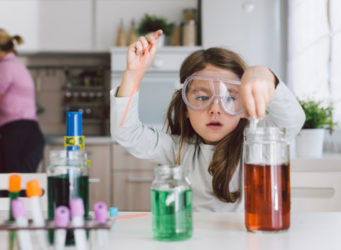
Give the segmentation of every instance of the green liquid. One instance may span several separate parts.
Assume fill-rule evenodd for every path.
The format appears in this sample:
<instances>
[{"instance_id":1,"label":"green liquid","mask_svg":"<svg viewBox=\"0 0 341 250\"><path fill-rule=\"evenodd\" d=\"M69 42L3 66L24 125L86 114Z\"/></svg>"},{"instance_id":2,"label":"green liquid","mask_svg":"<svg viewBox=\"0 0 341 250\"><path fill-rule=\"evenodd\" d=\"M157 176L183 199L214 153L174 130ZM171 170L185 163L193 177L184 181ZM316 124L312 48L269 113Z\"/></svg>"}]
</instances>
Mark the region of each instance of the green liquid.
<instances>
[{"instance_id":1,"label":"green liquid","mask_svg":"<svg viewBox=\"0 0 341 250\"><path fill-rule=\"evenodd\" d=\"M162 241L175 241L187 239L192 236L192 190L185 190L180 192L172 191L166 191L152 190L151 193L152 208L153 220L153 235L155 239Z\"/></svg>"},{"instance_id":2,"label":"green liquid","mask_svg":"<svg viewBox=\"0 0 341 250\"><path fill-rule=\"evenodd\" d=\"M48 218L54 220L54 212L57 207L63 205L69 207L69 203L70 199L76 197L70 197L70 180L69 175L60 175L56 176L52 176L48 177ZM75 188L77 189L77 197L82 198L84 203L84 207L85 213L84 218L86 219L88 218L89 204L89 187L88 176L81 175L73 178ZM72 230L68 230L66 237L66 245L74 245L75 243L74 235ZM52 229L48 234L50 244L53 244L54 240L54 233Z\"/></svg>"},{"instance_id":3,"label":"green liquid","mask_svg":"<svg viewBox=\"0 0 341 250\"><path fill-rule=\"evenodd\" d=\"M19 198L19 192L10 192L9 195L10 202L9 215L9 220L13 222L15 219L12 212L12 207L11 205L13 200ZM9 234L9 249L12 250L16 248L16 231L10 231Z\"/></svg>"}]
</instances>

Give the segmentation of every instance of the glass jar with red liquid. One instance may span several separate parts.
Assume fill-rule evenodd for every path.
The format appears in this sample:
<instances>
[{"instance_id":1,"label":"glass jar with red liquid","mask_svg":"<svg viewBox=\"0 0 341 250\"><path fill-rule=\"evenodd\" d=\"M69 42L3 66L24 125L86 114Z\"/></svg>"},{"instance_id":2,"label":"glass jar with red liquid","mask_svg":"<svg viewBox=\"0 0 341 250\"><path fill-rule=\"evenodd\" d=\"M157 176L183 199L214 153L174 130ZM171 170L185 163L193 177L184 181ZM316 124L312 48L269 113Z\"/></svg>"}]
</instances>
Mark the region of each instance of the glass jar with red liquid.
<instances>
[{"instance_id":1,"label":"glass jar with red liquid","mask_svg":"<svg viewBox=\"0 0 341 250\"><path fill-rule=\"evenodd\" d=\"M289 154L289 145L286 140L286 136L285 129L281 129L276 127L259 127L255 128L246 128L244 132L244 187L245 209L245 225L248 231L276 231L287 230L290 225L290 177Z\"/></svg>"}]
</instances>

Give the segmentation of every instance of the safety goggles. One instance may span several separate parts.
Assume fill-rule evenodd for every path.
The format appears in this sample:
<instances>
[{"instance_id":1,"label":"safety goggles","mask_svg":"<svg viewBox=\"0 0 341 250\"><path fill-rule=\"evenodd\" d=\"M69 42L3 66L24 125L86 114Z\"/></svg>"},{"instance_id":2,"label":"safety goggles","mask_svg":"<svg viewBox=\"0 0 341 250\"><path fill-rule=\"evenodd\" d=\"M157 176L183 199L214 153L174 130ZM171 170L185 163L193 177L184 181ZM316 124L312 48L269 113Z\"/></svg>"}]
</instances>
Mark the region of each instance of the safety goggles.
<instances>
[{"instance_id":1,"label":"safety goggles","mask_svg":"<svg viewBox=\"0 0 341 250\"><path fill-rule=\"evenodd\" d=\"M243 113L243 109L240 94L240 81L204 76L194 75L190 75L185 81L182 87L182 96L183 100L188 107L194 110L202 110L206 109L211 105L213 101L219 102L223 110L227 113L231 115L238 115Z\"/></svg>"}]
</instances>

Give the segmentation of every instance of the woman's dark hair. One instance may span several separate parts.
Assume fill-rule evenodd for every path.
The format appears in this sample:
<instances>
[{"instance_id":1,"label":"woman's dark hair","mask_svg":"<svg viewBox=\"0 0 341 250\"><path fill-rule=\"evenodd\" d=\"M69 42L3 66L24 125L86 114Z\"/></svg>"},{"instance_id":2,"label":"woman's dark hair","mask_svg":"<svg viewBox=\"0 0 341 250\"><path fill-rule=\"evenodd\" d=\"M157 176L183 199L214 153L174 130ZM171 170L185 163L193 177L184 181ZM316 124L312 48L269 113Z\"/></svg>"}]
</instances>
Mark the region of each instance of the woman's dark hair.
<instances>
[{"instance_id":1,"label":"woman's dark hair","mask_svg":"<svg viewBox=\"0 0 341 250\"><path fill-rule=\"evenodd\" d=\"M240 196L240 191L230 192L230 182L234 173L238 166L240 161L242 150L243 132L247 123L247 119L241 119L236 128L222 139L216 146L213 156L208 168L208 172L212 175L212 188L217 198L225 202L235 202ZM180 79L183 83L187 77L198 71L202 70L209 64L220 68L232 71L241 78L246 67L244 60L238 54L223 48L208 48L210 49L196 51L187 57L183 63L180 70ZM204 141L194 130L189 120L186 116L187 110L186 104L182 101L181 89L175 92L173 96L167 112L167 121L168 125L167 129L172 134L180 136L180 144L176 159L176 164L180 163L181 150L182 150L184 143L193 143L197 145Z\"/></svg>"},{"instance_id":2,"label":"woman's dark hair","mask_svg":"<svg viewBox=\"0 0 341 250\"><path fill-rule=\"evenodd\" d=\"M5 30L1 29L0 30L0 51L7 52L12 52L16 53L15 46L23 43L23 41L22 37L17 35L13 36L10 36Z\"/></svg>"}]
</instances>

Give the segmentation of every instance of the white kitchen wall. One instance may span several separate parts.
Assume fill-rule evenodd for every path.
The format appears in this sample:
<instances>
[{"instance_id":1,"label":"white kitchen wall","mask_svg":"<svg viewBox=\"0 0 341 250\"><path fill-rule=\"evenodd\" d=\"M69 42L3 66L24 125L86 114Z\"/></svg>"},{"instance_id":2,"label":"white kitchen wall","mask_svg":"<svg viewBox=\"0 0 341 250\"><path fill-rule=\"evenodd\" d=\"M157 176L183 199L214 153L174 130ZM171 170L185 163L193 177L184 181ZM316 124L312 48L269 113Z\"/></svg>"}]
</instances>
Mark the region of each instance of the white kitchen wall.
<instances>
[{"instance_id":1,"label":"white kitchen wall","mask_svg":"<svg viewBox=\"0 0 341 250\"><path fill-rule=\"evenodd\" d=\"M42 51L71 51L90 50L92 47L92 0L0 0L0 27L6 30L12 35L18 34L24 38L25 43L19 47L19 51L39 52Z\"/></svg>"},{"instance_id":2,"label":"white kitchen wall","mask_svg":"<svg viewBox=\"0 0 341 250\"><path fill-rule=\"evenodd\" d=\"M231 49L241 54L249 65L264 65L269 67L283 79L285 80L286 42L285 34L286 30L285 14L286 10L285 1L277 0L256 0L252 1L248 0L202 0L202 41L204 47L221 46ZM255 7L253 11L247 13L243 8L243 3L253 2Z\"/></svg>"}]
</instances>

